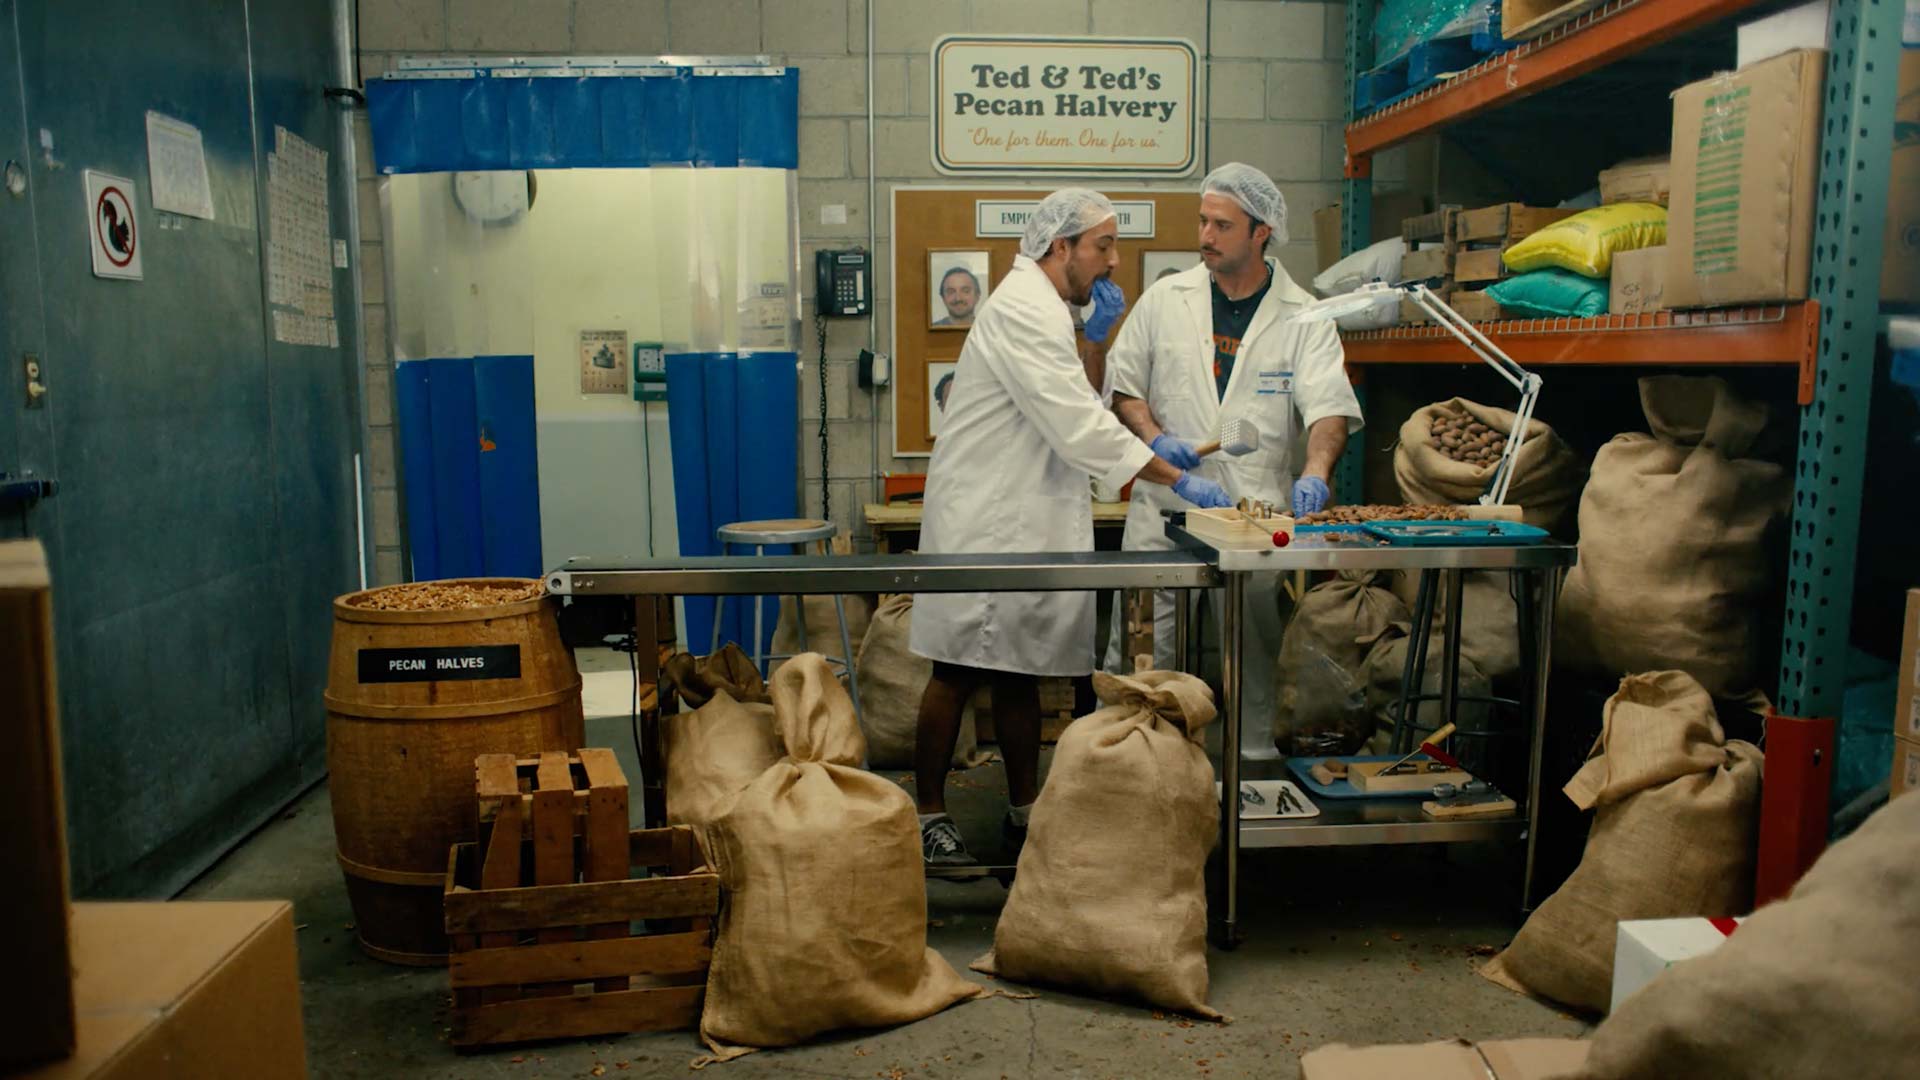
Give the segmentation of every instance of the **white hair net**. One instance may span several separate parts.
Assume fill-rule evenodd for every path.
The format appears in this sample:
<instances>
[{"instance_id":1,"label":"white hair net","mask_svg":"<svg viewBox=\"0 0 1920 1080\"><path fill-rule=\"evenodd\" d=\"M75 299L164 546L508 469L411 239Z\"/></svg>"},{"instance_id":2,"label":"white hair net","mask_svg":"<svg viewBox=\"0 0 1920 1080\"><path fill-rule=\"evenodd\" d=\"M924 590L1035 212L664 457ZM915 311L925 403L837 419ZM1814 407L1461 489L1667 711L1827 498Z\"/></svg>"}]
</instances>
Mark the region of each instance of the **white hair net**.
<instances>
[{"instance_id":1,"label":"white hair net","mask_svg":"<svg viewBox=\"0 0 1920 1080\"><path fill-rule=\"evenodd\" d=\"M1075 237L1115 216L1114 206L1106 196L1087 188L1064 188L1047 195L1037 206L1027 222L1021 244L1021 254L1037 260L1046 255L1055 239Z\"/></svg>"},{"instance_id":2,"label":"white hair net","mask_svg":"<svg viewBox=\"0 0 1920 1080\"><path fill-rule=\"evenodd\" d=\"M1222 165L1208 174L1203 182L1202 194L1217 193L1229 197L1254 219L1271 226L1273 243L1283 245L1288 242L1285 202L1281 192L1268 176L1252 166L1235 162Z\"/></svg>"}]
</instances>

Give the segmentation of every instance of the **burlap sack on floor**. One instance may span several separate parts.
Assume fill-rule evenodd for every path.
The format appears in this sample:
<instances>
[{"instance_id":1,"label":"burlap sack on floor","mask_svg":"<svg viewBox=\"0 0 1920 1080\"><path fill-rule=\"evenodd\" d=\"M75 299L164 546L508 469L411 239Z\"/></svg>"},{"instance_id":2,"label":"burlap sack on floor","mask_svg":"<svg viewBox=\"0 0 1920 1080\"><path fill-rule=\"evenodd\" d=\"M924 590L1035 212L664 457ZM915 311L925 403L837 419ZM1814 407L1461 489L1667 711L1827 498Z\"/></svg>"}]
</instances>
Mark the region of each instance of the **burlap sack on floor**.
<instances>
[{"instance_id":1,"label":"burlap sack on floor","mask_svg":"<svg viewBox=\"0 0 1920 1080\"><path fill-rule=\"evenodd\" d=\"M728 644L718 654L698 660L684 652L671 658L663 669L663 677L694 710L661 716L661 739L665 770L666 817L669 822L704 827L723 804L781 758L782 751L765 685L751 661L736 645Z\"/></svg>"},{"instance_id":2,"label":"burlap sack on floor","mask_svg":"<svg viewBox=\"0 0 1920 1080\"><path fill-rule=\"evenodd\" d=\"M1440 414L1464 411L1494 430L1510 436L1518 420L1516 413L1457 398L1417 410L1401 427L1394 458L1394 472L1405 502L1418 505L1475 503L1492 478L1495 467L1454 461L1431 444L1432 423ZM1550 531L1563 522L1579 494L1586 473L1576 454L1544 423L1536 418L1529 422L1526 438L1517 456L1507 501L1523 508L1524 521Z\"/></svg>"},{"instance_id":3,"label":"burlap sack on floor","mask_svg":"<svg viewBox=\"0 0 1920 1080\"><path fill-rule=\"evenodd\" d=\"M1898 796L1820 858L1787 899L1758 910L1712 953L1672 966L1634 995L1593 1033L1590 1058L1580 1076L1594 1080L1664 1080L1671 1077L1838 1077L1901 1080L1920 1072L1920 977L1916 977L1915 957L1920 955L1920 794Z\"/></svg>"},{"instance_id":4,"label":"burlap sack on floor","mask_svg":"<svg viewBox=\"0 0 1920 1080\"><path fill-rule=\"evenodd\" d=\"M1518 611L1509 571L1468 571L1463 573L1461 638L1463 656L1472 660L1477 670L1489 679L1503 679L1519 672L1521 662ZM1411 612L1417 600L1419 577L1418 572L1397 572L1392 575L1392 590ZM1444 580L1437 578L1433 627L1436 634L1450 622ZM1532 626L1523 629L1525 633L1534 633Z\"/></svg>"},{"instance_id":5,"label":"burlap sack on floor","mask_svg":"<svg viewBox=\"0 0 1920 1080\"><path fill-rule=\"evenodd\" d=\"M1391 737L1405 674L1406 654L1414 639L1407 635L1407 625L1401 624L1375 644L1364 662L1365 699L1371 727L1364 753L1391 753ZM1420 692L1439 695L1444 685L1444 638L1437 632L1429 640ZM1463 697L1491 697L1491 683L1467 653L1463 645L1457 692ZM1436 730L1446 722L1442 700L1412 703L1410 709L1417 726L1410 746L1419 746L1419 737ZM1484 702L1461 702L1457 706L1456 722L1464 733L1489 730L1493 715L1492 707ZM1473 754L1477 740L1463 740L1452 745L1454 754Z\"/></svg>"},{"instance_id":6,"label":"burlap sack on floor","mask_svg":"<svg viewBox=\"0 0 1920 1080\"><path fill-rule=\"evenodd\" d=\"M685 703L697 708L709 702L717 692L723 691L738 702L771 703L767 685L749 656L736 644L728 642L719 651L705 657L696 657L687 653L676 653L661 668L662 679L673 688Z\"/></svg>"},{"instance_id":7,"label":"burlap sack on floor","mask_svg":"<svg viewBox=\"0 0 1920 1080\"><path fill-rule=\"evenodd\" d=\"M1094 688L1106 707L1072 722L1060 739L1048 778L1032 811L1030 830L990 953L973 964L975 970L1012 979L1122 996L1216 1020L1221 1015L1207 1005L1205 862L1218 834L1219 805L1201 731L1217 714L1210 689L1194 676L1160 670L1126 678L1095 672Z\"/></svg>"},{"instance_id":8,"label":"burlap sack on floor","mask_svg":"<svg viewBox=\"0 0 1920 1080\"><path fill-rule=\"evenodd\" d=\"M1605 707L1597 752L1563 789L1577 806L1596 811L1581 863L1565 883L1532 914L1508 948L1480 971L1508 988L1597 1012L1609 1006L1617 921L1690 916L1718 917L1745 914L1751 906L1763 752L1749 743L1726 739L1707 691L1685 672L1665 671L1627 677Z\"/></svg>"},{"instance_id":9,"label":"burlap sack on floor","mask_svg":"<svg viewBox=\"0 0 1920 1080\"><path fill-rule=\"evenodd\" d=\"M793 596L779 597L779 612L771 647L772 654L794 655L813 650L836 660L843 658L839 620L832 595L806 595L798 606ZM845 615L850 653L845 657L850 663L855 663L877 603L877 597L871 594L843 594L840 598ZM834 555L849 555L852 550L851 539L836 535L831 543ZM804 644L799 637L803 624L807 636ZM804 625L797 617L804 612Z\"/></svg>"},{"instance_id":10,"label":"burlap sack on floor","mask_svg":"<svg viewBox=\"0 0 1920 1080\"><path fill-rule=\"evenodd\" d=\"M1779 570L1763 539L1784 522L1792 494L1792 477L1784 467L1747 456L1770 422L1766 405L1739 399L1721 379L1665 376L1640 379L1641 401L1654 434L1622 433L1600 450L1579 508L1579 558L1566 580L1558 613L1555 660L1610 675L1667 667L1689 672L1716 696L1738 697L1753 687L1762 644L1754 613L1768 603Z\"/></svg>"},{"instance_id":11,"label":"burlap sack on floor","mask_svg":"<svg viewBox=\"0 0 1920 1080\"><path fill-rule=\"evenodd\" d=\"M885 596L875 612L860 650L856 668L861 704L861 718L871 769L897 769L912 768L921 699L932 672L932 662L911 652L909 643L913 598L910 593ZM973 706L969 707L964 716L952 763L959 768L971 768L989 759L978 751Z\"/></svg>"},{"instance_id":12,"label":"burlap sack on floor","mask_svg":"<svg viewBox=\"0 0 1920 1080\"><path fill-rule=\"evenodd\" d=\"M918 825L912 800L898 785L859 767L864 748L849 698L821 656L809 653L784 665L773 680L774 710L786 755L722 807L707 830L724 897L699 1029L715 1060L729 1060L754 1048L793 1045L830 1030L886 1027L917 1020L988 991L966 980L926 944L927 904Z\"/></svg>"},{"instance_id":13,"label":"burlap sack on floor","mask_svg":"<svg viewBox=\"0 0 1920 1080\"><path fill-rule=\"evenodd\" d=\"M1283 635L1273 673L1276 710L1271 718L1272 741L1281 754L1323 756L1353 753L1367 741L1374 726L1368 707L1366 664L1367 654L1392 624L1406 622L1410 617L1405 605L1386 587L1385 573L1341 571L1334 579L1309 589L1299 601Z\"/></svg>"}]
</instances>

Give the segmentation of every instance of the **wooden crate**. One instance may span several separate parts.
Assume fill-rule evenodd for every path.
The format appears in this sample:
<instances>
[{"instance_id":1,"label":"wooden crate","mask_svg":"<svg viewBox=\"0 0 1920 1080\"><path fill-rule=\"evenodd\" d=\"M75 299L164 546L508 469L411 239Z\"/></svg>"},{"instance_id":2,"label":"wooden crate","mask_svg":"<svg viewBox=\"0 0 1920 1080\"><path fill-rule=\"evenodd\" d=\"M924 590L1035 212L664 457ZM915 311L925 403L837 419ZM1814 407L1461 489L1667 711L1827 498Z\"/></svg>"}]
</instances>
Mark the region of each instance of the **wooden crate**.
<instances>
[{"instance_id":1,"label":"wooden crate","mask_svg":"<svg viewBox=\"0 0 1920 1080\"><path fill-rule=\"evenodd\" d=\"M1470 291L1462 290L1455 293L1450 300L1451 306L1465 318L1473 322L1480 322L1501 320L1508 317L1506 310L1491 296L1483 291Z\"/></svg>"},{"instance_id":2,"label":"wooden crate","mask_svg":"<svg viewBox=\"0 0 1920 1080\"><path fill-rule=\"evenodd\" d=\"M1498 281L1510 275L1503 262L1504 248L1487 248L1476 250L1463 250L1458 252L1455 263L1454 281L1458 284L1467 284Z\"/></svg>"},{"instance_id":3,"label":"wooden crate","mask_svg":"<svg viewBox=\"0 0 1920 1080\"><path fill-rule=\"evenodd\" d=\"M1402 236L1410 252L1422 241L1448 241L1453 236L1455 220L1461 208L1456 204L1443 206L1437 210L1403 219L1402 226Z\"/></svg>"},{"instance_id":4,"label":"wooden crate","mask_svg":"<svg viewBox=\"0 0 1920 1080\"><path fill-rule=\"evenodd\" d=\"M1453 277L1455 258L1454 245L1448 244L1441 247L1407 251L1402 258L1400 278L1405 281L1445 281Z\"/></svg>"},{"instance_id":5,"label":"wooden crate","mask_svg":"<svg viewBox=\"0 0 1920 1080\"><path fill-rule=\"evenodd\" d=\"M552 752L530 760L484 754L475 761L483 840L451 847L443 896L454 1002L452 1043L462 1048L542 1039L691 1028L698 1020L719 900L718 878L692 830L682 827L628 831L627 783L610 750L584 748L575 758Z\"/></svg>"},{"instance_id":6,"label":"wooden crate","mask_svg":"<svg viewBox=\"0 0 1920 1080\"><path fill-rule=\"evenodd\" d=\"M1581 212L1575 209L1533 207L1518 203L1502 203L1491 206L1463 211L1455 218L1452 236L1460 244L1482 244L1503 249L1546 227Z\"/></svg>"},{"instance_id":7,"label":"wooden crate","mask_svg":"<svg viewBox=\"0 0 1920 1080\"><path fill-rule=\"evenodd\" d=\"M1502 9L1501 35L1510 41L1524 41L1543 35L1601 5L1606 0L1503 0Z\"/></svg>"}]
</instances>

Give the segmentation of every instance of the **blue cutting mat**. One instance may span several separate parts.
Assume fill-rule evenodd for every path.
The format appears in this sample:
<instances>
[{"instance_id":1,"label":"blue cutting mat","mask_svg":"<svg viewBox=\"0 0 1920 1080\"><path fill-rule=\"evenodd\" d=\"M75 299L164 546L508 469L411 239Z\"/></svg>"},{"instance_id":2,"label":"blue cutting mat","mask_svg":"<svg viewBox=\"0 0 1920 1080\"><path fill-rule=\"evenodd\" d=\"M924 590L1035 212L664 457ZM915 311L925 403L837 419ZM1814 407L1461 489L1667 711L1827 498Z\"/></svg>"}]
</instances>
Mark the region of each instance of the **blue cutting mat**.
<instances>
[{"instance_id":1,"label":"blue cutting mat","mask_svg":"<svg viewBox=\"0 0 1920 1080\"><path fill-rule=\"evenodd\" d=\"M1323 761L1336 759L1325 757L1289 757L1286 763L1301 785L1315 796L1333 799L1429 799L1433 798L1430 788L1423 788L1412 791L1381 793L1367 793L1357 790L1344 778L1330 785L1321 784L1310 774L1313 766ZM1349 762L1390 762L1398 760L1402 755L1350 755L1337 758Z\"/></svg>"},{"instance_id":2,"label":"blue cutting mat","mask_svg":"<svg viewBox=\"0 0 1920 1080\"><path fill-rule=\"evenodd\" d=\"M1540 543L1551 535L1544 529L1518 522L1477 520L1463 521L1392 521L1370 522L1364 526L1367 532L1397 546L1508 546Z\"/></svg>"}]
</instances>

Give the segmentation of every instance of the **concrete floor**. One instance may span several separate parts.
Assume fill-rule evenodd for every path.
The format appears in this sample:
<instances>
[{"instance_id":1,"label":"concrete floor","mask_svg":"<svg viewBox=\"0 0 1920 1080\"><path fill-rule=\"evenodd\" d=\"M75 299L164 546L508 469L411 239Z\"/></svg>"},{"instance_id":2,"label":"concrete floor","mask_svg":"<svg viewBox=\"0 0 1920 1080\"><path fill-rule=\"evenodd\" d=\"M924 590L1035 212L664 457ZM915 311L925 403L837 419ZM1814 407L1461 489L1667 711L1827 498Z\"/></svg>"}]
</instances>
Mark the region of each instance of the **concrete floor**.
<instances>
[{"instance_id":1,"label":"concrete floor","mask_svg":"<svg viewBox=\"0 0 1920 1080\"><path fill-rule=\"evenodd\" d=\"M1221 1026L1040 987L1034 1000L991 999L967 1003L902 1029L831 1036L807 1047L757 1054L715 1068L725 1077L976 1078L1178 1076L1283 1080L1297 1075L1297 1055L1325 1043L1406 1042L1458 1035L1473 1039L1581 1035L1586 1024L1479 979L1472 970L1487 947L1505 944L1515 928L1516 878L1507 852L1469 847L1254 852L1246 859L1242 894L1246 943L1234 952L1211 952L1211 1003L1234 1019ZM190 899L287 898L295 904L309 1059L314 1077L536 1078L682 1074L701 1049L693 1032L573 1041L458 1055L445 1043L448 996L444 971L393 967L365 957L354 943L353 920L336 862L327 791L322 786L231 854L183 894ZM930 943L967 976L967 965L987 950L1005 890L989 881L929 884ZM964 830L983 839L997 834L1005 790L997 765L957 774L950 803ZM588 720L588 744L617 748L631 776L638 776L625 717Z\"/></svg>"}]
</instances>

